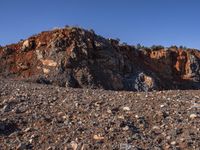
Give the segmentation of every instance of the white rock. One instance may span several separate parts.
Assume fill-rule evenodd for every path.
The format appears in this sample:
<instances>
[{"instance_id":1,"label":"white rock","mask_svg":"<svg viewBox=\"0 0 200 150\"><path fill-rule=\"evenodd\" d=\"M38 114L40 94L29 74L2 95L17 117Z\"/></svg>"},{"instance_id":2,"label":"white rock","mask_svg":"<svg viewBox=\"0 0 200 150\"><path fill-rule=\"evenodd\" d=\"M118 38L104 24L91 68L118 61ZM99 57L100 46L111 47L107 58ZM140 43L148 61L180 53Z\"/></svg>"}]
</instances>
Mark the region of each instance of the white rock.
<instances>
[{"instance_id":1,"label":"white rock","mask_svg":"<svg viewBox=\"0 0 200 150\"><path fill-rule=\"evenodd\" d=\"M78 144L74 141L72 141L71 144L71 146L73 150L77 150L78 146Z\"/></svg>"},{"instance_id":2,"label":"white rock","mask_svg":"<svg viewBox=\"0 0 200 150\"><path fill-rule=\"evenodd\" d=\"M137 115L135 115L135 118L139 118L139 116Z\"/></svg>"},{"instance_id":3,"label":"white rock","mask_svg":"<svg viewBox=\"0 0 200 150\"><path fill-rule=\"evenodd\" d=\"M47 74L51 71L49 69L45 68L43 68L43 72L46 74Z\"/></svg>"},{"instance_id":4,"label":"white rock","mask_svg":"<svg viewBox=\"0 0 200 150\"><path fill-rule=\"evenodd\" d=\"M130 108L128 107L123 107L123 110L126 111L130 111Z\"/></svg>"},{"instance_id":5,"label":"white rock","mask_svg":"<svg viewBox=\"0 0 200 150\"><path fill-rule=\"evenodd\" d=\"M172 141L171 144L172 145L176 145L176 141Z\"/></svg>"},{"instance_id":6,"label":"white rock","mask_svg":"<svg viewBox=\"0 0 200 150\"><path fill-rule=\"evenodd\" d=\"M32 129L28 127L29 128L27 128L23 131L28 132Z\"/></svg>"},{"instance_id":7,"label":"white rock","mask_svg":"<svg viewBox=\"0 0 200 150\"><path fill-rule=\"evenodd\" d=\"M161 109L162 108L166 105L161 104L163 105L160 105Z\"/></svg>"},{"instance_id":8,"label":"white rock","mask_svg":"<svg viewBox=\"0 0 200 150\"><path fill-rule=\"evenodd\" d=\"M30 46L29 40L27 40L23 42L22 49L24 50Z\"/></svg>"},{"instance_id":9,"label":"white rock","mask_svg":"<svg viewBox=\"0 0 200 150\"><path fill-rule=\"evenodd\" d=\"M157 130L161 129L160 128L159 126L153 126L152 129Z\"/></svg>"},{"instance_id":10,"label":"white rock","mask_svg":"<svg viewBox=\"0 0 200 150\"><path fill-rule=\"evenodd\" d=\"M113 112L109 109L108 108L107 113L111 114Z\"/></svg>"},{"instance_id":11,"label":"white rock","mask_svg":"<svg viewBox=\"0 0 200 150\"><path fill-rule=\"evenodd\" d=\"M196 114L191 114L190 117L192 119L194 119L198 117Z\"/></svg>"},{"instance_id":12,"label":"white rock","mask_svg":"<svg viewBox=\"0 0 200 150\"><path fill-rule=\"evenodd\" d=\"M103 140L105 138L99 135L95 135L94 134L93 139L98 140Z\"/></svg>"},{"instance_id":13,"label":"white rock","mask_svg":"<svg viewBox=\"0 0 200 150\"><path fill-rule=\"evenodd\" d=\"M129 128L130 127L126 126L122 129L125 131L129 130Z\"/></svg>"},{"instance_id":14,"label":"white rock","mask_svg":"<svg viewBox=\"0 0 200 150\"><path fill-rule=\"evenodd\" d=\"M117 117L120 119L124 119L124 116L122 115Z\"/></svg>"}]
</instances>

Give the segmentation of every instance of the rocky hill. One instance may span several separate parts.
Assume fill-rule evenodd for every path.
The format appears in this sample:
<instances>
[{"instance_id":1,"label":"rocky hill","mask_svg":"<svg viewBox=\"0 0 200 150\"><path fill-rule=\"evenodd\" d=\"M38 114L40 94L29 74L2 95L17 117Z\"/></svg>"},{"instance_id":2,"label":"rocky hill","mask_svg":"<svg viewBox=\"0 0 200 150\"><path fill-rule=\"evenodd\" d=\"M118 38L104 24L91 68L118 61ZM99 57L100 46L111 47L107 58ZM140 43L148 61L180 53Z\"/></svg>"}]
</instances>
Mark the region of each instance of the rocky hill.
<instances>
[{"instance_id":1,"label":"rocky hill","mask_svg":"<svg viewBox=\"0 0 200 150\"><path fill-rule=\"evenodd\" d=\"M65 28L42 32L16 44L9 45L4 47L0 47L0 75L4 78L9 78L54 85L58 85L63 87L88 88L100 88L114 90L148 91L152 90L179 89L200 89L200 53L198 50L190 49L183 49L175 47L166 48L160 47L148 48L131 46L124 44L120 44L118 40L111 39L107 39L95 34L92 30L90 31L74 27L65 27Z\"/></svg>"}]
</instances>

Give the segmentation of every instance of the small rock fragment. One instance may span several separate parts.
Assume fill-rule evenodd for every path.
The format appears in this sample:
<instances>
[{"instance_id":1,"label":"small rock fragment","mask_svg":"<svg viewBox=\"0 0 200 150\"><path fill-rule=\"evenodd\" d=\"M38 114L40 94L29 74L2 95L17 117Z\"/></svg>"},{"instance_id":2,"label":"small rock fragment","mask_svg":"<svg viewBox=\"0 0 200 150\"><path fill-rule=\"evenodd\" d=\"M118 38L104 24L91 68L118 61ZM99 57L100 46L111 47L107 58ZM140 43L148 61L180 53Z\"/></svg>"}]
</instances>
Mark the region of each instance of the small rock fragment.
<instances>
[{"instance_id":1,"label":"small rock fragment","mask_svg":"<svg viewBox=\"0 0 200 150\"><path fill-rule=\"evenodd\" d=\"M130 111L130 108L128 107L123 107L123 110L126 111Z\"/></svg>"},{"instance_id":2,"label":"small rock fragment","mask_svg":"<svg viewBox=\"0 0 200 150\"><path fill-rule=\"evenodd\" d=\"M162 108L166 105L161 104L163 105L160 105L161 109Z\"/></svg>"},{"instance_id":3,"label":"small rock fragment","mask_svg":"<svg viewBox=\"0 0 200 150\"><path fill-rule=\"evenodd\" d=\"M95 135L94 134L93 139L98 140L103 140L105 138L99 135Z\"/></svg>"},{"instance_id":4,"label":"small rock fragment","mask_svg":"<svg viewBox=\"0 0 200 150\"><path fill-rule=\"evenodd\" d=\"M125 131L129 130L129 127L127 126L123 127L125 128L121 128Z\"/></svg>"},{"instance_id":5,"label":"small rock fragment","mask_svg":"<svg viewBox=\"0 0 200 150\"><path fill-rule=\"evenodd\" d=\"M107 113L111 114L113 112L109 109L108 108Z\"/></svg>"},{"instance_id":6,"label":"small rock fragment","mask_svg":"<svg viewBox=\"0 0 200 150\"><path fill-rule=\"evenodd\" d=\"M2 111L3 113L8 112L10 111L10 107L9 104L6 104L2 109Z\"/></svg>"},{"instance_id":7,"label":"small rock fragment","mask_svg":"<svg viewBox=\"0 0 200 150\"><path fill-rule=\"evenodd\" d=\"M32 129L31 128L27 128L23 131L28 132Z\"/></svg>"},{"instance_id":8,"label":"small rock fragment","mask_svg":"<svg viewBox=\"0 0 200 150\"><path fill-rule=\"evenodd\" d=\"M43 68L44 75L45 74L47 74L51 71L49 69L45 68Z\"/></svg>"},{"instance_id":9,"label":"small rock fragment","mask_svg":"<svg viewBox=\"0 0 200 150\"><path fill-rule=\"evenodd\" d=\"M77 150L78 146L78 144L74 141L72 141L71 144L71 146L73 150Z\"/></svg>"},{"instance_id":10,"label":"small rock fragment","mask_svg":"<svg viewBox=\"0 0 200 150\"><path fill-rule=\"evenodd\" d=\"M124 119L124 117L125 116L122 115L118 116L118 119Z\"/></svg>"},{"instance_id":11,"label":"small rock fragment","mask_svg":"<svg viewBox=\"0 0 200 150\"><path fill-rule=\"evenodd\" d=\"M171 144L172 145L176 145L176 141L172 141Z\"/></svg>"},{"instance_id":12,"label":"small rock fragment","mask_svg":"<svg viewBox=\"0 0 200 150\"><path fill-rule=\"evenodd\" d=\"M198 117L196 114L191 114L190 117L192 119L194 119Z\"/></svg>"},{"instance_id":13,"label":"small rock fragment","mask_svg":"<svg viewBox=\"0 0 200 150\"><path fill-rule=\"evenodd\" d=\"M161 129L157 126L153 126L152 130L153 129L156 130Z\"/></svg>"},{"instance_id":14,"label":"small rock fragment","mask_svg":"<svg viewBox=\"0 0 200 150\"><path fill-rule=\"evenodd\" d=\"M24 143L20 143L17 147L16 149L18 150L22 150L26 149L26 144Z\"/></svg>"}]
</instances>

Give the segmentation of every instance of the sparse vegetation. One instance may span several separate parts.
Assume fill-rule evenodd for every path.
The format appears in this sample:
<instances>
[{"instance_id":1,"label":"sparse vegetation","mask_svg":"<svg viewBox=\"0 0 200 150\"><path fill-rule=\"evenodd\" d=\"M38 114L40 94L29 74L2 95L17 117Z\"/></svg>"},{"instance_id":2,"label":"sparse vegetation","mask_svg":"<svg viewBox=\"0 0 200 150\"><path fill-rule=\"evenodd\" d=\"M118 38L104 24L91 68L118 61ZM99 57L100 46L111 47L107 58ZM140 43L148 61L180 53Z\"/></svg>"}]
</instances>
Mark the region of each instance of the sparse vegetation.
<instances>
[{"instance_id":1,"label":"sparse vegetation","mask_svg":"<svg viewBox=\"0 0 200 150\"><path fill-rule=\"evenodd\" d=\"M137 49L141 49L142 48L141 44L138 43L136 46Z\"/></svg>"},{"instance_id":2,"label":"sparse vegetation","mask_svg":"<svg viewBox=\"0 0 200 150\"><path fill-rule=\"evenodd\" d=\"M89 33L90 32L93 34L95 34L95 31L93 29L89 29Z\"/></svg>"},{"instance_id":3,"label":"sparse vegetation","mask_svg":"<svg viewBox=\"0 0 200 150\"><path fill-rule=\"evenodd\" d=\"M187 47L185 46L181 46L183 45L179 46L179 49L186 50L187 50Z\"/></svg>"},{"instance_id":4,"label":"sparse vegetation","mask_svg":"<svg viewBox=\"0 0 200 150\"><path fill-rule=\"evenodd\" d=\"M160 45L155 45L151 46L151 49L154 50L159 50L164 49L164 46Z\"/></svg>"},{"instance_id":5,"label":"sparse vegetation","mask_svg":"<svg viewBox=\"0 0 200 150\"><path fill-rule=\"evenodd\" d=\"M125 42L123 42L122 45L129 45Z\"/></svg>"},{"instance_id":6,"label":"sparse vegetation","mask_svg":"<svg viewBox=\"0 0 200 150\"><path fill-rule=\"evenodd\" d=\"M116 38L115 40L119 42L120 42L120 38Z\"/></svg>"},{"instance_id":7,"label":"sparse vegetation","mask_svg":"<svg viewBox=\"0 0 200 150\"><path fill-rule=\"evenodd\" d=\"M179 48L175 45L173 45L168 48L173 49L177 50Z\"/></svg>"},{"instance_id":8,"label":"sparse vegetation","mask_svg":"<svg viewBox=\"0 0 200 150\"><path fill-rule=\"evenodd\" d=\"M70 26L69 25L65 25L65 28L69 28Z\"/></svg>"}]
</instances>

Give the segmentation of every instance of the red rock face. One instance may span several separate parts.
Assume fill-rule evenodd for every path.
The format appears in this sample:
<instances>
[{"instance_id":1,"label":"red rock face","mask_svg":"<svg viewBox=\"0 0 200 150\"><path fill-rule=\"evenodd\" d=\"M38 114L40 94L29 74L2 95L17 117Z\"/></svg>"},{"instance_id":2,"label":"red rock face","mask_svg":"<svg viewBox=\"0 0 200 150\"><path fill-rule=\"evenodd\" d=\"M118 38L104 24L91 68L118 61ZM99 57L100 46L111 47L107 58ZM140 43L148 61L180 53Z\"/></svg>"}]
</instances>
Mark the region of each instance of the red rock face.
<instances>
[{"instance_id":1,"label":"red rock face","mask_svg":"<svg viewBox=\"0 0 200 150\"><path fill-rule=\"evenodd\" d=\"M162 49L160 50L152 50L149 52L145 54L144 60L147 65L153 70L161 75L162 77L171 79L176 80L193 80L194 75L195 76L198 77L199 59L200 59L198 50L189 50L191 49L185 50L180 49L174 50L168 49L166 50ZM193 72L193 76L192 74Z\"/></svg>"},{"instance_id":2,"label":"red rock face","mask_svg":"<svg viewBox=\"0 0 200 150\"><path fill-rule=\"evenodd\" d=\"M148 48L138 49L133 46L121 45L118 41L111 39L106 39L97 35L93 32L78 28L68 27L62 29L58 29L51 31L46 31L15 44L0 48L0 72L1 76L8 78L23 79L27 79L41 83L55 84L60 86L81 87L100 88L116 90L134 90L143 91L155 89L159 90L166 89L196 89L200 88L199 84L200 78L200 72L199 68L200 60L200 52L197 50L184 50L176 48L156 49L146 49Z\"/></svg>"}]
</instances>

